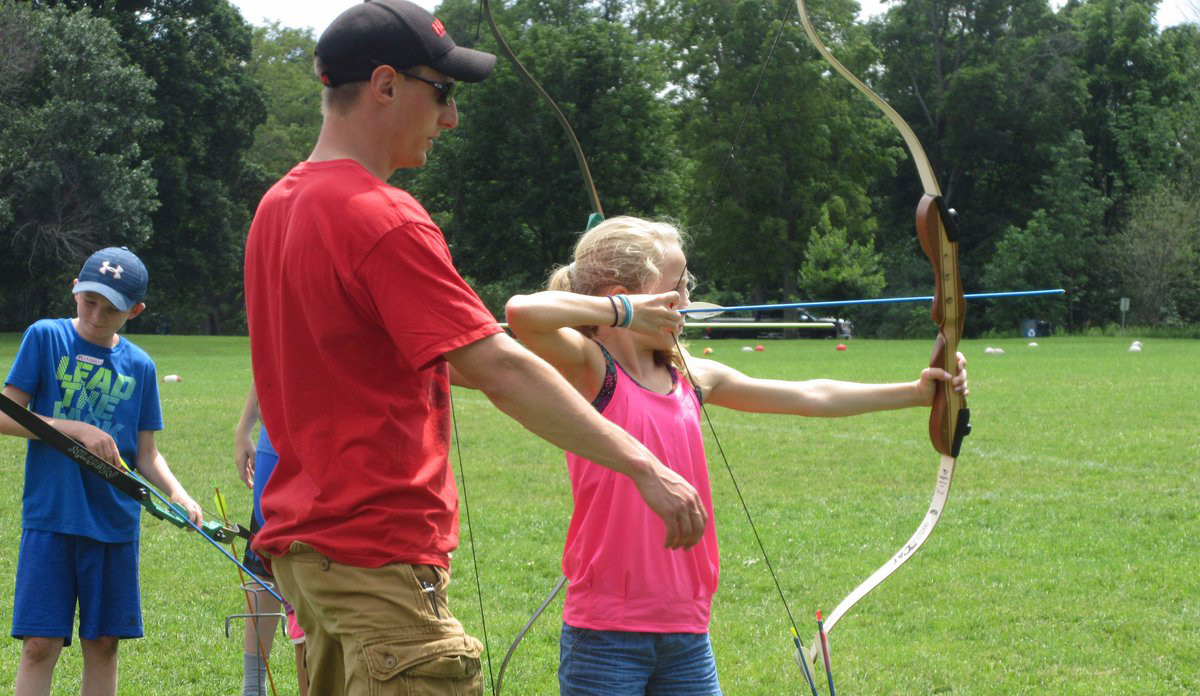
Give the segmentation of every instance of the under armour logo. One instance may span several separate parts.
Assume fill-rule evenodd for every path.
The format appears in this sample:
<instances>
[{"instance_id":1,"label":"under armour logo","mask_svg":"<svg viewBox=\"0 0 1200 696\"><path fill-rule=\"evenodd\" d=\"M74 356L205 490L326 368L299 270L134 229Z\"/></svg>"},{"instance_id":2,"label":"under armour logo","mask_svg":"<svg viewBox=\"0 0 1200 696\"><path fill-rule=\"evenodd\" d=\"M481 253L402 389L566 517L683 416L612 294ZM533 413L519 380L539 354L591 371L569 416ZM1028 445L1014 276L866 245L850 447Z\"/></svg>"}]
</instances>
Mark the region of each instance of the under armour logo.
<instances>
[{"instance_id":1,"label":"under armour logo","mask_svg":"<svg viewBox=\"0 0 1200 696\"><path fill-rule=\"evenodd\" d=\"M115 266L111 266L109 261L105 260L98 271L102 276L110 271L113 275L114 280L120 280L123 269L120 265Z\"/></svg>"}]
</instances>

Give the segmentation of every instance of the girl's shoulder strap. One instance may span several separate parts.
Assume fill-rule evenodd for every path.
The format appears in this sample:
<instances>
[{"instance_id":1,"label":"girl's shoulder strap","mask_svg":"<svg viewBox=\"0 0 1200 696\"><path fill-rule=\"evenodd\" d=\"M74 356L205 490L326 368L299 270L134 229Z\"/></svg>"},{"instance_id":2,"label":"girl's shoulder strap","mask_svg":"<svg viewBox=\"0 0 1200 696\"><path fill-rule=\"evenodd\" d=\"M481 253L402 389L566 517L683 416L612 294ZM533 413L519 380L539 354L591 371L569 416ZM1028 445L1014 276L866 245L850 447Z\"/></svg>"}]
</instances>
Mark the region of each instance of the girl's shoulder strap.
<instances>
[{"instance_id":1,"label":"girl's shoulder strap","mask_svg":"<svg viewBox=\"0 0 1200 696\"><path fill-rule=\"evenodd\" d=\"M597 411L602 413L610 401L615 391L617 376L617 369L615 361L603 344L593 339L594 343L598 346L604 358L605 364L605 371L601 387L597 395L592 401L592 405Z\"/></svg>"}]
</instances>

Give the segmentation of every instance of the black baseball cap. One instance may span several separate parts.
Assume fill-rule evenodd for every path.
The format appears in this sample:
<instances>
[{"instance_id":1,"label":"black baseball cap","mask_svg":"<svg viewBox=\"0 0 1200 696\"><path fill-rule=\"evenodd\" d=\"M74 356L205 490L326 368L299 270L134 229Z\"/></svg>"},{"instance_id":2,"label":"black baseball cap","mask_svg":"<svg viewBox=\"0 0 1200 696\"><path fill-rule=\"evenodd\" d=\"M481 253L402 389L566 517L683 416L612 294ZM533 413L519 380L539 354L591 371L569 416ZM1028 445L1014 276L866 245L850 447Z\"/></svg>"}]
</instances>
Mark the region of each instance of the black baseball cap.
<instances>
[{"instance_id":1,"label":"black baseball cap","mask_svg":"<svg viewBox=\"0 0 1200 696\"><path fill-rule=\"evenodd\" d=\"M466 82L480 82L492 72L496 61L495 55L472 49L456 46L441 22L423 8L407 0L366 0L340 14L318 39L315 53L323 65L321 82L331 88L345 83L367 80L378 65L385 64L400 70L421 65L427 65L453 78Z\"/></svg>"}]
</instances>

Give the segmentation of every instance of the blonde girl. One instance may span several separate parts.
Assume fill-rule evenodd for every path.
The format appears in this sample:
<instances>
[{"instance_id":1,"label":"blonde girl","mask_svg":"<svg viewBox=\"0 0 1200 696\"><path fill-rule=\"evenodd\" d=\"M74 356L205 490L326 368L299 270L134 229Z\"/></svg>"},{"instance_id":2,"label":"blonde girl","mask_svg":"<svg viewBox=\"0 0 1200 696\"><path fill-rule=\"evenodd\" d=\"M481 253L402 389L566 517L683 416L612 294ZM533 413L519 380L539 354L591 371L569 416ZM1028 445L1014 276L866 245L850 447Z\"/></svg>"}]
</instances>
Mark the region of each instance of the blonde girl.
<instances>
[{"instance_id":1,"label":"blonde girl","mask_svg":"<svg viewBox=\"0 0 1200 696\"><path fill-rule=\"evenodd\" d=\"M573 262L552 272L548 291L512 297L506 307L509 326L520 341L555 367L603 416L621 426L697 489L713 521L712 498L700 424L701 401L743 411L829 417L931 405L937 380L949 381L958 392L967 393L965 360L959 355L960 374L955 377L940 369L926 367L916 381L891 384L865 384L824 379L790 381L755 379L723 364L683 354L675 339L684 325L680 311L689 304L684 238L674 224L617 216L586 232L576 245ZM562 696L660 694L708 696L721 693L708 632L712 600L718 584L719 558L715 524L709 524L700 543L687 550L667 550L653 541L662 538L663 522L643 503L630 480L570 453L566 455L575 503L563 553L563 571L569 580L560 643L559 679Z\"/></svg>"}]
</instances>

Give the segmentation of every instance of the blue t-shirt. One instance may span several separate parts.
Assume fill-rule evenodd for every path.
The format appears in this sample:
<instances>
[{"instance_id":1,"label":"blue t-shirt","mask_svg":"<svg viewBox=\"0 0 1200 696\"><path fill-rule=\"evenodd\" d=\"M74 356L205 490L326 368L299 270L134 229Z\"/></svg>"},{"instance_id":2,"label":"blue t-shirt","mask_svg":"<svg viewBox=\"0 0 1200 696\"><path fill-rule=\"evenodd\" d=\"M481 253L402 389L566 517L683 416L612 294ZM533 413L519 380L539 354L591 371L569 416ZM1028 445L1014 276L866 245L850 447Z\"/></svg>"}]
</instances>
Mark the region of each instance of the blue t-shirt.
<instances>
[{"instance_id":1,"label":"blue t-shirt","mask_svg":"<svg viewBox=\"0 0 1200 696\"><path fill-rule=\"evenodd\" d=\"M253 514L255 519L260 527L264 524L264 518L261 511L261 497L266 484L278 461L278 456L271 443L265 426L260 428L260 432L256 448L256 458L253 485Z\"/></svg>"},{"instance_id":2,"label":"blue t-shirt","mask_svg":"<svg viewBox=\"0 0 1200 696\"><path fill-rule=\"evenodd\" d=\"M256 453L264 453L273 456L278 456L269 438L267 431L265 427L261 427L258 439L256 445Z\"/></svg>"},{"instance_id":3,"label":"blue t-shirt","mask_svg":"<svg viewBox=\"0 0 1200 696\"><path fill-rule=\"evenodd\" d=\"M47 319L38 321L27 329L6 383L30 394L32 411L51 418L77 420L99 427L113 437L126 464L136 467L138 432L163 429L155 365L147 354L123 336L112 350L90 343L78 335L70 319ZM40 440L30 440L27 451L22 519L23 528L83 536L104 542L136 542L140 532L139 503Z\"/></svg>"}]
</instances>

